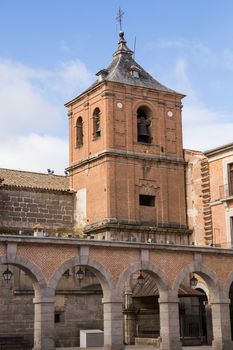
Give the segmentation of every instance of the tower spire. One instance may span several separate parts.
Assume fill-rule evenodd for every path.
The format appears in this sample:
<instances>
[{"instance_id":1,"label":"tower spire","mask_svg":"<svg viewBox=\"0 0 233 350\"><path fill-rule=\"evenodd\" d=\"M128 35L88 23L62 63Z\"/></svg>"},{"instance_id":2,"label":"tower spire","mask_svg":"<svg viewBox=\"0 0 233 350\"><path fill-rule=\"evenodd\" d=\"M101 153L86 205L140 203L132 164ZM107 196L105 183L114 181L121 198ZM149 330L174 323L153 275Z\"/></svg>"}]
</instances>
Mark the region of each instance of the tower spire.
<instances>
[{"instance_id":1,"label":"tower spire","mask_svg":"<svg viewBox=\"0 0 233 350\"><path fill-rule=\"evenodd\" d=\"M118 12L116 18L116 19L119 23L120 29L121 32L122 30L122 21L124 14L124 13L120 7L119 8Z\"/></svg>"},{"instance_id":2,"label":"tower spire","mask_svg":"<svg viewBox=\"0 0 233 350\"><path fill-rule=\"evenodd\" d=\"M114 57L118 55L124 54L128 54L128 55L132 56L133 52L134 51L132 51L127 47L125 38L124 37L124 32L121 31L119 34L118 48L117 49L113 55Z\"/></svg>"}]
</instances>

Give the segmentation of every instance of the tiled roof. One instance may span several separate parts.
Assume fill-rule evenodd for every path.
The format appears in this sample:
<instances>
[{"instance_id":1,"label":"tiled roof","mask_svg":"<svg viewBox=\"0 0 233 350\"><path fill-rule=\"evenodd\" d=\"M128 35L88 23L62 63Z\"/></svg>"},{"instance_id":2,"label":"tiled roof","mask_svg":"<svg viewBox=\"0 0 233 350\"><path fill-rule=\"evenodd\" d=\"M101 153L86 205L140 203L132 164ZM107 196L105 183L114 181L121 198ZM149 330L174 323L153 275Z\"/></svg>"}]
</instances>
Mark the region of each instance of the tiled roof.
<instances>
[{"instance_id":1,"label":"tiled roof","mask_svg":"<svg viewBox=\"0 0 233 350\"><path fill-rule=\"evenodd\" d=\"M39 173L26 171L14 170L10 169L0 168L0 179L4 181L0 181L0 185L5 186L10 186L26 188L41 189L46 190L65 191L69 191L69 181L68 177L57 175Z\"/></svg>"},{"instance_id":2,"label":"tiled roof","mask_svg":"<svg viewBox=\"0 0 233 350\"><path fill-rule=\"evenodd\" d=\"M136 284L134 289L133 290L133 297L138 297L155 296L159 296L159 292L155 281L150 275L144 272L143 275L145 279L144 284L142 287L138 284ZM191 296L189 297L196 296L202 296L205 294L197 290L191 288L182 284L181 284L179 288L179 297L186 297Z\"/></svg>"}]
</instances>

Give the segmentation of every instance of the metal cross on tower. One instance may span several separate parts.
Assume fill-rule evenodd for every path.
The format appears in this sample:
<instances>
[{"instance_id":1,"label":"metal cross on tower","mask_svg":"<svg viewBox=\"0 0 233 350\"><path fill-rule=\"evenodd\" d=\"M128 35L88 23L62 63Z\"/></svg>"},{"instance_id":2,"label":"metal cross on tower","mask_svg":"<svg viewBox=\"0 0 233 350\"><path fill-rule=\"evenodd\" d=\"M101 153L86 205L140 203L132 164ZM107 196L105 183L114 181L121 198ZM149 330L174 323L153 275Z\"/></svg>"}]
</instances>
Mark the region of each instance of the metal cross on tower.
<instances>
[{"instance_id":1,"label":"metal cross on tower","mask_svg":"<svg viewBox=\"0 0 233 350\"><path fill-rule=\"evenodd\" d=\"M122 31L122 20L124 13L120 7L119 8L116 19L119 23L120 27L120 31Z\"/></svg>"}]
</instances>

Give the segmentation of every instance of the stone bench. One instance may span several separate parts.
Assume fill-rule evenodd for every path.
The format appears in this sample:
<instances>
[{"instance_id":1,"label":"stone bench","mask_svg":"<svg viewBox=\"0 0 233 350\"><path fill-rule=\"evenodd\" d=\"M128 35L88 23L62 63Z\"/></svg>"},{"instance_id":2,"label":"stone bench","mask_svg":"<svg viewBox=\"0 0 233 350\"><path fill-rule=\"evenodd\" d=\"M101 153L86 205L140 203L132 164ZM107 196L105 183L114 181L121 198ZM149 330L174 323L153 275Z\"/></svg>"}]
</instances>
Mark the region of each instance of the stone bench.
<instances>
[{"instance_id":1,"label":"stone bench","mask_svg":"<svg viewBox=\"0 0 233 350\"><path fill-rule=\"evenodd\" d=\"M0 350L22 350L26 349L27 341L25 341L24 337L16 336L6 336L4 337L0 337Z\"/></svg>"},{"instance_id":2,"label":"stone bench","mask_svg":"<svg viewBox=\"0 0 233 350\"><path fill-rule=\"evenodd\" d=\"M135 339L135 346L152 346L156 347L155 346L159 348L160 347L161 339L160 337L154 338L137 337Z\"/></svg>"},{"instance_id":3,"label":"stone bench","mask_svg":"<svg viewBox=\"0 0 233 350\"><path fill-rule=\"evenodd\" d=\"M88 330L80 330L80 347L86 348L89 347L103 347L104 343L104 333L102 330L94 329Z\"/></svg>"}]
</instances>

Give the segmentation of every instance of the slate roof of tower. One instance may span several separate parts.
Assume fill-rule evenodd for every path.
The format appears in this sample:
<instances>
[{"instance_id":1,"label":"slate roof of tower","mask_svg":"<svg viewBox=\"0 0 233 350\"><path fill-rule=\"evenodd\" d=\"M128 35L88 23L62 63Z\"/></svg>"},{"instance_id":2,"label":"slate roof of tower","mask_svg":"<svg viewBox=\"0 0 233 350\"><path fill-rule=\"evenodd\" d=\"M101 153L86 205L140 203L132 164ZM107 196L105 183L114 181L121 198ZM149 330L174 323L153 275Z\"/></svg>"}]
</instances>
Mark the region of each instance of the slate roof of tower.
<instances>
[{"instance_id":1,"label":"slate roof of tower","mask_svg":"<svg viewBox=\"0 0 233 350\"><path fill-rule=\"evenodd\" d=\"M133 59L133 52L127 47L123 32L119 32L119 38L118 47L113 56L113 60L111 64L105 69L100 70L96 75L100 77L101 75L101 79L96 80L91 86L80 95L81 96L92 89L100 84L104 81L106 81L118 83L125 84L137 87L148 88L163 92L174 93L178 94L183 95L167 87L159 82L155 79L143 68ZM131 73L132 69L138 71L139 77L134 77ZM66 106L69 102L65 104Z\"/></svg>"},{"instance_id":2,"label":"slate roof of tower","mask_svg":"<svg viewBox=\"0 0 233 350\"><path fill-rule=\"evenodd\" d=\"M21 188L42 189L42 190L65 191L69 191L69 181L68 177L58 175L50 174L46 174L33 172L16 170L10 169L0 168L0 186L11 186Z\"/></svg>"}]
</instances>

